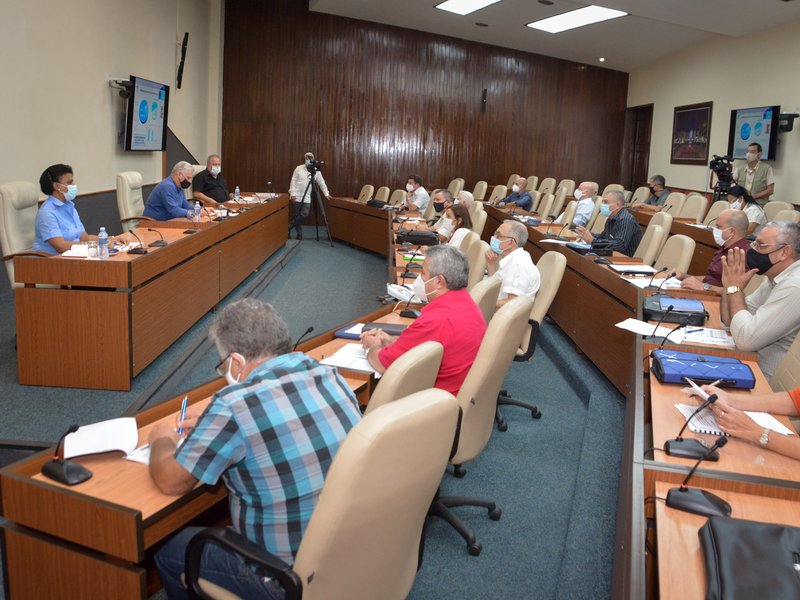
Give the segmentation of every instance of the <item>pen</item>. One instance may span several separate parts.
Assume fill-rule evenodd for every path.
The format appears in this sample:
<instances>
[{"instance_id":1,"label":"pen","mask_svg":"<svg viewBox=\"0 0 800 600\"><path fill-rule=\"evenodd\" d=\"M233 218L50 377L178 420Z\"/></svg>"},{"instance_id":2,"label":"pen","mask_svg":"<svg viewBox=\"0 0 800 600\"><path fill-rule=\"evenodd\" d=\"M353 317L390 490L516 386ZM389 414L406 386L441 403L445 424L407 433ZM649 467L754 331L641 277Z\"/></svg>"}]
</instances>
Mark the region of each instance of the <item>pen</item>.
<instances>
[{"instance_id":1,"label":"pen","mask_svg":"<svg viewBox=\"0 0 800 600\"><path fill-rule=\"evenodd\" d=\"M179 422L182 423L185 418L188 401L188 396L184 396L182 403L179 419ZM177 430L177 433L182 436L183 434L183 429L180 425Z\"/></svg>"},{"instance_id":2,"label":"pen","mask_svg":"<svg viewBox=\"0 0 800 600\"><path fill-rule=\"evenodd\" d=\"M686 333L689 334L693 333L702 332L704 328L700 328L698 329L687 330Z\"/></svg>"}]
</instances>

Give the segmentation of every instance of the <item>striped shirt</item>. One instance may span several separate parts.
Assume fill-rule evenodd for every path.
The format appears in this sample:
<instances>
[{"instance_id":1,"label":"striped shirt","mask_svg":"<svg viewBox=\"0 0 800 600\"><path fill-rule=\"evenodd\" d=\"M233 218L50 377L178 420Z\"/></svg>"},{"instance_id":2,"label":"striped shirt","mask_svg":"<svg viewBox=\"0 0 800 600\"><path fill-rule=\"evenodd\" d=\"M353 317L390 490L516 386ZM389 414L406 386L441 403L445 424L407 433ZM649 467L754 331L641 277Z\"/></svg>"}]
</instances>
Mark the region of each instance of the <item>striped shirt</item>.
<instances>
[{"instance_id":1,"label":"striped shirt","mask_svg":"<svg viewBox=\"0 0 800 600\"><path fill-rule=\"evenodd\" d=\"M610 249L616 251L620 252L628 256L633 256L642 238L642 233L641 228L637 220L630 214L625 207L614 215L608 218L605 224L603 232L599 233L593 234L594 241L607 240L612 242Z\"/></svg>"},{"instance_id":2,"label":"striped shirt","mask_svg":"<svg viewBox=\"0 0 800 600\"><path fill-rule=\"evenodd\" d=\"M221 476L228 488L231 518L234 528L250 540L291 564L314 508L333 458L346 434L361 418L354 395L333 368L322 365L301 353L291 353L266 361L253 370L244 382L225 387L216 394L192 431L176 452L175 459L202 483L215 484Z\"/></svg>"}]
</instances>

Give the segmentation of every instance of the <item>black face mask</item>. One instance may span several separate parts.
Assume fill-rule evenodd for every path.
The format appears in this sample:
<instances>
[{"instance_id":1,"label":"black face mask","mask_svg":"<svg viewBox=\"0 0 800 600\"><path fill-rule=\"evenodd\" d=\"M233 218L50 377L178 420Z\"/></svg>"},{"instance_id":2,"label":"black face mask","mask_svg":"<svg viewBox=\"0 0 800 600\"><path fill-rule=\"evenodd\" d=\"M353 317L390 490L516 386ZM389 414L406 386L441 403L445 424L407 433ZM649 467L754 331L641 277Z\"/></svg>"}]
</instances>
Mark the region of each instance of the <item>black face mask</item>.
<instances>
[{"instance_id":1,"label":"black face mask","mask_svg":"<svg viewBox=\"0 0 800 600\"><path fill-rule=\"evenodd\" d=\"M654 195L655 193L655 188L652 186L648 186L648 188L651 194Z\"/></svg>"},{"instance_id":2,"label":"black face mask","mask_svg":"<svg viewBox=\"0 0 800 600\"><path fill-rule=\"evenodd\" d=\"M443 202L434 202L434 207L436 212L439 213L443 211L445 207Z\"/></svg>"},{"instance_id":3,"label":"black face mask","mask_svg":"<svg viewBox=\"0 0 800 600\"><path fill-rule=\"evenodd\" d=\"M188 189L191 185L191 181L185 179L180 182L181 189Z\"/></svg>"},{"instance_id":4,"label":"black face mask","mask_svg":"<svg viewBox=\"0 0 800 600\"><path fill-rule=\"evenodd\" d=\"M757 269L758 275L763 275L774 265L770 259L770 253L766 254L761 253L751 247L746 254L746 265L748 269Z\"/></svg>"}]
</instances>

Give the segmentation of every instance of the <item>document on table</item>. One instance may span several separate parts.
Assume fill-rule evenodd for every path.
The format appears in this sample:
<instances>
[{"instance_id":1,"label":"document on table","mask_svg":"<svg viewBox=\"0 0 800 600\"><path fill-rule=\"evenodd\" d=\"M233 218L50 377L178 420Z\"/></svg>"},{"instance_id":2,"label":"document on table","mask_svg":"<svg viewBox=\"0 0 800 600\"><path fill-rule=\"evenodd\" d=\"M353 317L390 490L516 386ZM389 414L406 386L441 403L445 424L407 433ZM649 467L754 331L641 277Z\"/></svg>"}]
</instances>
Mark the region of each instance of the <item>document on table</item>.
<instances>
[{"instance_id":1,"label":"document on table","mask_svg":"<svg viewBox=\"0 0 800 600\"><path fill-rule=\"evenodd\" d=\"M149 459L149 446L136 449L139 435L135 418L129 417L122 417L79 427L77 431L67 435L64 440L64 458L67 459L79 456L114 451L123 451L128 459L148 465Z\"/></svg>"},{"instance_id":2,"label":"document on table","mask_svg":"<svg viewBox=\"0 0 800 600\"><path fill-rule=\"evenodd\" d=\"M332 355L321 360L322 364L363 372L375 374L376 378L381 376L372 366L367 359L366 350L359 344L354 343L345 345Z\"/></svg>"},{"instance_id":3,"label":"document on table","mask_svg":"<svg viewBox=\"0 0 800 600\"><path fill-rule=\"evenodd\" d=\"M661 286L661 289L675 289L681 287L681 282L677 278L671 277L665 280L657 278L652 281L652 285L657 286ZM651 285L651 278L645 277L641 277L637 278L625 278L631 284L641 288L645 288Z\"/></svg>"},{"instance_id":4,"label":"document on table","mask_svg":"<svg viewBox=\"0 0 800 600\"><path fill-rule=\"evenodd\" d=\"M630 318L614 325L617 327L644 336L667 337L670 342L677 344L683 343L684 338L684 334L682 329L678 329L673 331L674 327L659 326L656 328L651 324L637 319Z\"/></svg>"},{"instance_id":5,"label":"document on table","mask_svg":"<svg viewBox=\"0 0 800 600\"><path fill-rule=\"evenodd\" d=\"M732 337L729 333L722 329L702 328L694 328L688 327L684 336L684 341L692 343L698 343L730 347L735 347L735 343Z\"/></svg>"},{"instance_id":6,"label":"document on table","mask_svg":"<svg viewBox=\"0 0 800 600\"><path fill-rule=\"evenodd\" d=\"M635 263L610 263L608 266L615 271L621 274L626 275L636 274L643 275L651 275L656 273L656 269L648 265Z\"/></svg>"},{"instance_id":7,"label":"document on table","mask_svg":"<svg viewBox=\"0 0 800 600\"><path fill-rule=\"evenodd\" d=\"M716 416L708 407L701 411L689 422L688 427L694 433L702 433L719 436L728 434L721 430L716 420ZM777 433L784 435L793 435L793 432L768 413L755 411L744 411L746 415L762 428L767 428ZM680 403L674 404L678 411L687 419L693 414L697 407Z\"/></svg>"},{"instance_id":8,"label":"document on table","mask_svg":"<svg viewBox=\"0 0 800 600\"><path fill-rule=\"evenodd\" d=\"M575 240L561 240L554 238L544 238L538 241L541 243L548 243L552 244L565 245Z\"/></svg>"}]
</instances>

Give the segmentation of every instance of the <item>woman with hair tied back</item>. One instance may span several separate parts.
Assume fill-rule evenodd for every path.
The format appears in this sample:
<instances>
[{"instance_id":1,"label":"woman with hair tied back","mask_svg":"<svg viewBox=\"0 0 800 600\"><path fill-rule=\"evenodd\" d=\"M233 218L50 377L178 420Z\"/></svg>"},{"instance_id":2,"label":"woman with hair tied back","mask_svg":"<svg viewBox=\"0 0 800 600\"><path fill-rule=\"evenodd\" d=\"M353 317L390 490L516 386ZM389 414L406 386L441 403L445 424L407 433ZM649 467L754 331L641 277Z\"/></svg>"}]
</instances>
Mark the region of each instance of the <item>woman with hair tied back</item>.
<instances>
[{"instance_id":1,"label":"woman with hair tied back","mask_svg":"<svg viewBox=\"0 0 800 600\"><path fill-rule=\"evenodd\" d=\"M472 225L471 219L468 211L465 206L458 204L452 204L443 212L442 219L442 223L437 232L441 242L446 242L450 245L459 248L466 235L471 231Z\"/></svg>"},{"instance_id":2,"label":"woman with hair tied back","mask_svg":"<svg viewBox=\"0 0 800 600\"><path fill-rule=\"evenodd\" d=\"M747 216L749 223L747 234L752 235L757 234L767 222L767 219L763 209L753 198L744 187L737 185L733 185L728 190L727 195L727 199L733 209L743 210Z\"/></svg>"},{"instance_id":3,"label":"woman with hair tied back","mask_svg":"<svg viewBox=\"0 0 800 600\"><path fill-rule=\"evenodd\" d=\"M35 222L35 237L32 250L52 254L58 254L69 250L74 243L97 239L97 237L88 235L85 230L74 204L78 189L75 183L72 167L65 164L56 164L47 168L42 174L39 181L41 191L48 196L39 209Z\"/></svg>"}]
</instances>

